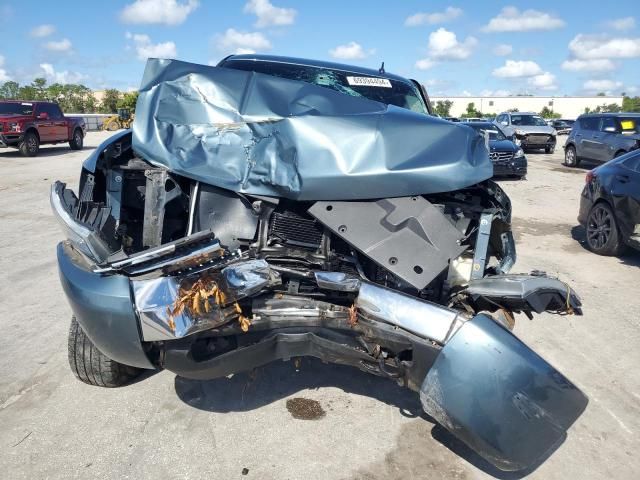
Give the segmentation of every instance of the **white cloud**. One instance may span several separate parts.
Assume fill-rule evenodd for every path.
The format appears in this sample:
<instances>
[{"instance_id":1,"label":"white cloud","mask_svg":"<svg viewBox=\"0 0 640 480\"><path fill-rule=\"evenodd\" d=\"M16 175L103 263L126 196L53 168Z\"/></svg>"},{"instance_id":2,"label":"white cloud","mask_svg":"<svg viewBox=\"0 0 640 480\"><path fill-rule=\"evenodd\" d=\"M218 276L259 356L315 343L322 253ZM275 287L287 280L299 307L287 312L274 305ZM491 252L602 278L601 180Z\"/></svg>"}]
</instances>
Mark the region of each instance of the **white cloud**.
<instances>
[{"instance_id":1,"label":"white cloud","mask_svg":"<svg viewBox=\"0 0 640 480\"><path fill-rule=\"evenodd\" d=\"M88 78L88 76L78 72L60 71L56 71L52 64L48 63L40 63L41 74L50 84L55 83L67 84L69 83L73 84L82 82Z\"/></svg>"},{"instance_id":2,"label":"white cloud","mask_svg":"<svg viewBox=\"0 0 640 480\"><path fill-rule=\"evenodd\" d=\"M137 24L155 24L178 25L184 22L189 15L199 6L199 0L187 0L183 2L176 0L135 0L132 4L125 6L120 15L121 20L126 23Z\"/></svg>"},{"instance_id":3,"label":"white cloud","mask_svg":"<svg viewBox=\"0 0 640 480\"><path fill-rule=\"evenodd\" d=\"M51 41L47 42L43 45L45 49L54 52L70 52L72 49L72 44L70 40L65 38L59 41Z\"/></svg>"},{"instance_id":4,"label":"white cloud","mask_svg":"<svg viewBox=\"0 0 640 480\"><path fill-rule=\"evenodd\" d=\"M494 91L486 89L480 92L480 96L485 97L503 97L510 96L512 93L508 90L499 89Z\"/></svg>"},{"instance_id":5,"label":"white cloud","mask_svg":"<svg viewBox=\"0 0 640 480\"><path fill-rule=\"evenodd\" d=\"M640 38L612 38L602 35L589 35L579 34L569 42L569 49L574 57L581 59L628 58L640 57Z\"/></svg>"},{"instance_id":6,"label":"white cloud","mask_svg":"<svg viewBox=\"0 0 640 480\"><path fill-rule=\"evenodd\" d=\"M576 72L601 72L614 70L617 66L611 60L603 58L604 59L589 59L591 60L573 59L565 60L561 66L564 70Z\"/></svg>"},{"instance_id":7,"label":"white cloud","mask_svg":"<svg viewBox=\"0 0 640 480\"><path fill-rule=\"evenodd\" d=\"M427 70L431 68L437 64L438 63L428 58L417 60L414 66L418 69L421 70Z\"/></svg>"},{"instance_id":8,"label":"white cloud","mask_svg":"<svg viewBox=\"0 0 640 480\"><path fill-rule=\"evenodd\" d=\"M493 49L493 53L498 56L505 56L509 55L513 52L513 48L511 45L507 44L499 44Z\"/></svg>"},{"instance_id":9,"label":"white cloud","mask_svg":"<svg viewBox=\"0 0 640 480\"><path fill-rule=\"evenodd\" d=\"M443 28L439 29L429 35L429 43L428 45L430 57L437 60L463 60L469 57L477 44L477 40L473 37L469 36L462 42L458 41L455 33L449 31Z\"/></svg>"},{"instance_id":10,"label":"white cloud","mask_svg":"<svg viewBox=\"0 0 640 480\"><path fill-rule=\"evenodd\" d=\"M279 26L290 25L294 23L297 13L296 9L288 8L275 7L269 0L250 0L245 4L243 12L256 15L257 19L254 27L261 28L271 26Z\"/></svg>"},{"instance_id":11,"label":"white cloud","mask_svg":"<svg viewBox=\"0 0 640 480\"><path fill-rule=\"evenodd\" d=\"M3 67L5 62L5 59L3 55L0 55L0 82L5 82L10 80L10 78L7 72Z\"/></svg>"},{"instance_id":12,"label":"white cloud","mask_svg":"<svg viewBox=\"0 0 640 480\"><path fill-rule=\"evenodd\" d=\"M548 72L544 72L544 73L530 77L527 81L532 87L544 90L554 90L558 88L556 84L556 76Z\"/></svg>"},{"instance_id":13,"label":"white cloud","mask_svg":"<svg viewBox=\"0 0 640 480\"><path fill-rule=\"evenodd\" d=\"M405 26L413 27L428 24L437 24L451 21L462 15L463 10L459 8L448 6L443 12L425 13L417 13L410 16L405 20Z\"/></svg>"},{"instance_id":14,"label":"white cloud","mask_svg":"<svg viewBox=\"0 0 640 480\"><path fill-rule=\"evenodd\" d=\"M531 61L522 61L506 60L505 64L501 67L494 69L492 73L495 77L504 78L516 78L531 77L542 74L543 72L539 65L535 62Z\"/></svg>"},{"instance_id":15,"label":"white cloud","mask_svg":"<svg viewBox=\"0 0 640 480\"><path fill-rule=\"evenodd\" d=\"M630 16L616 19L606 22L607 27L615 30L622 31L633 29L635 26L635 18Z\"/></svg>"},{"instance_id":16,"label":"white cloud","mask_svg":"<svg viewBox=\"0 0 640 480\"><path fill-rule=\"evenodd\" d=\"M622 88L623 82L604 79L598 79L596 80L589 80L584 83L583 88L588 91L596 93L603 92L610 92L613 90L617 90Z\"/></svg>"},{"instance_id":17,"label":"white cloud","mask_svg":"<svg viewBox=\"0 0 640 480\"><path fill-rule=\"evenodd\" d=\"M30 36L36 38L41 38L46 37L54 33L56 29L53 25L48 24L45 24L34 27L30 32Z\"/></svg>"},{"instance_id":18,"label":"white cloud","mask_svg":"<svg viewBox=\"0 0 640 480\"><path fill-rule=\"evenodd\" d=\"M483 27L481 31L488 32L518 32L540 30L551 30L560 28L564 26L565 22L561 19L548 13L531 9L520 12L518 8L511 6L507 6L495 17L490 20L488 24Z\"/></svg>"},{"instance_id":19,"label":"white cloud","mask_svg":"<svg viewBox=\"0 0 640 480\"><path fill-rule=\"evenodd\" d=\"M132 39L136 53L138 59L145 61L149 58L177 58L177 50L174 42L170 41L154 44L148 35L144 34L133 34L128 31L125 35L127 39Z\"/></svg>"},{"instance_id":20,"label":"white cloud","mask_svg":"<svg viewBox=\"0 0 640 480\"><path fill-rule=\"evenodd\" d=\"M362 59L374 53L375 53L375 49L365 50L359 43L352 41L346 44L337 46L336 48L329 50L329 54L334 58L347 60Z\"/></svg>"},{"instance_id":21,"label":"white cloud","mask_svg":"<svg viewBox=\"0 0 640 480\"><path fill-rule=\"evenodd\" d=\"M261 32L244 32L238 31L232 28L228 28L223 35L216 35L216 45L219 50L226 53L234 53L238 54L247 53L254 53L260 51L268 50L272 48L271 42Z\"/></svg>"}]
</instances>

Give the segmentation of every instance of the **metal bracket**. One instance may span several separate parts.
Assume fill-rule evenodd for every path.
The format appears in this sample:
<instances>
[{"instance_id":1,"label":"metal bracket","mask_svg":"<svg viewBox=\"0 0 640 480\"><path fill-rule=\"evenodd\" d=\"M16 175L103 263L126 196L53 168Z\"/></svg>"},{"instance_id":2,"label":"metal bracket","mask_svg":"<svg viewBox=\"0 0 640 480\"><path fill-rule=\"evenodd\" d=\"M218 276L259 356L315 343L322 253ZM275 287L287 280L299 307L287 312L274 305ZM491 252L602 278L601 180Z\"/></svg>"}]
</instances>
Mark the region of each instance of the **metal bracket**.
<instances>
[{"instance_id":1,"label":"metal bracket","mask_svg":"<svg viewBox=\"0 0 640 480\"><path fill-rule=\"evenodd\" d=\"M494 213L483 212L480 218L480 222L475 245L475 250L472 267L471 279L478 279L483 278L487 257L488 247Z\"/></svg>"},{"instance_id":2,"label":"metal bracket","mask_svg":"<svg viewBox=\"0 0 640 480\"><path fill-rule=\"evenodd\" d=\"M181 190L177 184L171 179L167 170L145 170L146 183L145 196L144 217L142 243L144 247L155 247L161 245L164 217L166 204L181 194Z\"/></svg>"}]
</instances>

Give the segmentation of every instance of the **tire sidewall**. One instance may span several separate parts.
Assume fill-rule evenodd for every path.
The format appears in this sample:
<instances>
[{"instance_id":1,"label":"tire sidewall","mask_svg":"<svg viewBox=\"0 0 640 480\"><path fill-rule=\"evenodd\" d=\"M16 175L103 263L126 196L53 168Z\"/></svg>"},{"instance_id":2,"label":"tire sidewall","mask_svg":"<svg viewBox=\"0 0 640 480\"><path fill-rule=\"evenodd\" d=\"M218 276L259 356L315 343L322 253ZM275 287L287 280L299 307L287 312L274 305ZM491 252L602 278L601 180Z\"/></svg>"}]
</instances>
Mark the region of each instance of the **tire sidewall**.
<instances>
[{"instance_id":1,"label":"tire sidewall","mask_svg":"<svg viewBox=\"0 0 640 480\"><path fill-rule=\"evenodd\" d=\"M39 140L37 135L31 131L28 131L25 135L21 144L19 148L20 152L23 156L34 157L38 155L39 149Z\"/></svg>"}]
</instances>

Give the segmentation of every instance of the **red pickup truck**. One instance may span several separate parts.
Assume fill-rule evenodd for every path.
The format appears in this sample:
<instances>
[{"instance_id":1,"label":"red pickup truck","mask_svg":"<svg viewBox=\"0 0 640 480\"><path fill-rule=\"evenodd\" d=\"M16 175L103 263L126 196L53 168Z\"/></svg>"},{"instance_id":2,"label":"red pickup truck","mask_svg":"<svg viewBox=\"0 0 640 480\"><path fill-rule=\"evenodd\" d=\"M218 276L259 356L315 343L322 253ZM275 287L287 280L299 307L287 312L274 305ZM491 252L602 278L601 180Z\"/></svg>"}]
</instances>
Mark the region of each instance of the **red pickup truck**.
<instances>
[{"instance_id":1,"label":"red pickup truck","mask_svg":"<svg viewBox=\"0 0 640 480\"><path fill-rule=\"evenodd\" d=\"M0 105L0 147L17 147L23 156L37 156L41 144L54 144L68 141L71 149L78 150L82 149L86 128L83 118L65 117L57 103L40 101L1 100Z\"/></svg>"}]
</instances>

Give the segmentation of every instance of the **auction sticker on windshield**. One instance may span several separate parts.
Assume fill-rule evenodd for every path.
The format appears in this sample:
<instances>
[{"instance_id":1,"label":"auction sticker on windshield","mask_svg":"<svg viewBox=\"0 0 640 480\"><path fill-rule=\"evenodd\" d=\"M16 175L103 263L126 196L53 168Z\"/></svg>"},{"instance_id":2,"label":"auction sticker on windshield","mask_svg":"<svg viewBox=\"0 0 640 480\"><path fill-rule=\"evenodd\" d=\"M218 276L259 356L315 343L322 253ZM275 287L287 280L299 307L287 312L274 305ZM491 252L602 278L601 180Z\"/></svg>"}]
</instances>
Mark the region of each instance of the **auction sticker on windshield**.
<instances>
[{"instance_id":1,"label":"auction sticker on windshield","mask_svg":"<svg viewBox=\"0 0 640 480\"><path fill-rule=\"evenodd\" d=\"M349 85L354 86L368 86L377 87L392 88L391 82L387 79L383 78L370 77L366 77L346 76Z\"/></svg>"}]
</instances>

